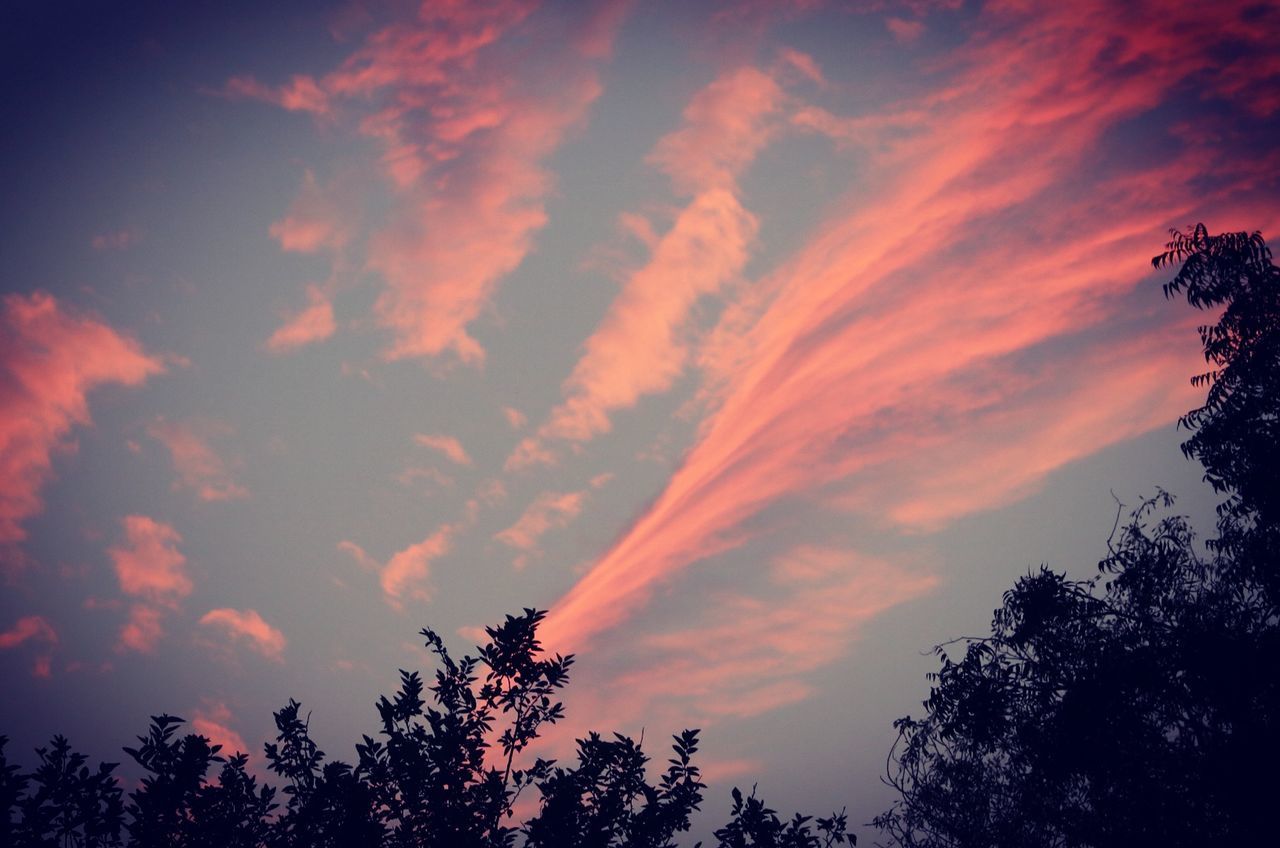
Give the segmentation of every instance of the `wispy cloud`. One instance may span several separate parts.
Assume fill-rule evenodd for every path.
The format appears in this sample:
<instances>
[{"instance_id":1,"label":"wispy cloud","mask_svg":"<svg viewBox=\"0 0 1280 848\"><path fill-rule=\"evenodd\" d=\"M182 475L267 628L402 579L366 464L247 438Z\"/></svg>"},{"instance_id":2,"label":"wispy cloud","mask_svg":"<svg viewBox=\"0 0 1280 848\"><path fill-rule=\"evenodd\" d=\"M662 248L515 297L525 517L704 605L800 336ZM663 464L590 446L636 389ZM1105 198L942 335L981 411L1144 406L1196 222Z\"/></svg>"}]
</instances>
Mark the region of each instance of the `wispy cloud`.
<instances>
[{"instance_id":1,"label":"wispy cloud","mask_svg":"<svg viewBox=\"0 0 1280 848\"><path fill-rule=\"evenodd\" d=\"M362 568L378 572L381 587L387 602L397 609L401 609L406 598L430 602L433 591L430 579L431 565L433 561L448 553L458 528L453 525L444 525L422 541L397 552L383 565L368 555L359 545L345 540L339 543L338 548L351 555Z\"/></svg>"},{"instance_id":2,"label":"wispy cloud","mask_svg":"<svg viewBox=\"0 0 1280 848\"><path fill-rule=\"evenodd\" d=\"M96 234L91 238L90 243L93 249L101 251L110 250L125 250L137 244L141 239L141 234L137 229L128 228L115 231Z\"/></svg>"},{"instance_id":3,"label":"wispy cloud","mask_svg":"<svg viewBox=\"0 0 1280 848\"><path fill-rule=\"evenodd\" d=\"M151 653L163 635L162 619L166 612L176 609L180 601L191 593L193 584L186 570L186 556L177 548L183 539L172 526L143 515L129 515L122 520L125 536L123 544L108 549L122 592L139 600L131 607L128 621L121 633L119 648Z\"/></svg>"},{"instance_id":4,"label":"wispy cloud","mask_svg":"<svg viewBox=\"0 0 1280 848\"><path fill-rule=\"evenodd\" d=\"M471 459L457 438L441 434L415 434L414 441L419 445L434 451L444 456L454 463L460 465L471 465Z\"/></svg>"},{"instance_id":5,"label":"wispy cloud","mask_svg":"<svg viewBox=\"0 0 1280 848\"><path fill-rule=\"evenodd\" d=\"M247 498L250 492L234 480L226 464L209 443L210 439L229 435L232 429L223 422L207 420L169 421L160 416L147 426L147 434L163 444L168 450L178 476L174 483L174 489L189 488L202 500L208 502Z\"/></svg>"},{"instance_id":6,"label":"wispy cloud","mask_svg":"<svg viewBox=\"0 0 1280 848\"><path fill-rule=\"evenodd\" d=\"M546 221L545 200L554 180L542 163L583 118L601 90L595 65L607 53L624 3L606 2L584 12L562 51L533 56L518 46L528 27L537 28L537 2L506 0L483 5L423 4L414 20L392 24L376 31L334 71L317 78L299 74L278 88L242 76L228 82L226 93L270 101L288 109L307 111L376 140L382 151L379 166L395 196L387 220L367 240L364 265L386 283L373 308L379 323L394 334L385 358L432 357L451 353L464 362L480 363L485 353L466 328L488 303L500 280L522 262ZM273 231L283 243L304 251L327 237L297 209ZM304 196L319 193L310 177Z\"/></svg>"},{"instance_id":7,"label":"wispy cloud","mask_svg":"<svg viewBox=\"0 0 1280 848\"><path fill-rule=\"evenodd\" d=\"M267 349L279 353L295 350L303 346L328 339L334 334L336 327L332 302L327 294L318 286L308 286L307 290L308 306L285 321L267 340Z\"/></svg>"},{"instance_id":8,"label":"wispy cloud","mask_svg":"<svg viewBox=\"0 0 1280 848\"><path fill-rule=\"evenodd\" d=\"M225 757L237 753L253 754L252 750L245 742L244 738L231 727L234 718L230 709L224 701L207 702L195 710L191 725L194 732L207 738L212 744L223 746L220 755Z\"/></svg>"},{"instance_id":9,"label":"wispy cloud","mask_svg":"<svg viewBox=\"0 0 1280 848\"><path fill-rule=\"evenodd\" d=\"M679 193L693 195L668 232L655 241L649 261L630 276L600 325L584 344L584 353L563 385L564 401L554 409L536 435L523 439L506 463L509 470L554 460L546 442L559 439L584 441L610 429L610 412L633 406L642 396L666 391L683 371L688 356L689 314L700 298L720 291L741 273L757 230L757 220L740 204L736 178L770 139L784 92L770 75L750 66L728 72L695 96L684 112L684 126L660 140L649 160L671 176Z\"/></svg>"},{"instance_id":10,"label":"wispy cloud","mask_svg":"<svg viewBox=\"0 0 1280 848\"><path fill-rule=\"evenodd\" d=\"M1111 170L1096 163L1108 129L1158 105L1194 74L1221 75L1220 40L1263 38L1228 26L1207 39L1189 22L1194 12L1149 9L1110 18L1103 6L1073 5L1030 15L1007 9L967 54L968 68L943 90L859 126L870 177L797 253L728 308L699 359L711 415L666 489L553 610L546 627L548 643L565 650L626 618L649 598L654 588L697 560L735 548L763 527L755 517L792 497L866 511L873 518L928 530L964 513L1008 503L1062 464L1166 422L1186 408L1192 393L1163 375L1194 369L1192 346L1167 344L1168 327L1125 326L1126 296L1149 272L1142 260L1173 216L1223 211L1234 190L1248 189L1270 165L1264 161L1247 168L1194 145L1148 165ZM977 473L971 431L1009 475L993 485L959 485ZM1225 186L1212 198L1195 189L1195 179L1216 171ZM899 490L873 489L867 480L898 481ZM1051 343L1069 335L1078 340L1068 351Z\"/></svg>"},{"instance_id":11,"label":"wispy cloud","mask_svg":"<svg viewBox=\"0 0 1280 848\"><path fill-rule=\"evenodd\" d=\"M51 676L52 651L57 645L59 640L56 631L46 619L36 614L19 618L12 627L0 633L0 650L10 650L29 642L42 645L37 651L32 670L33 676L45 678Z\"/></svg>"},{"instance_id":12,"label":"wispy cloud","mask_svg":"<svg viewBox=\"0 0 1280 848\"><path fill-rule=\"evenodd\" d=\"M114 383L135 386L166 369L159 358L145 353L138 343L95 318L67 310L51 295L39 292L27 295L8 294L0 302L0 372L4 378L0 398L0 543L15 543L27 538L21 523L42 510L41 490L50 477L53 453L73 451L75 444L66 438L74 425L90 425L87 395L94 387Z\"/></svg>"},{"instance_id":13,"label":"wispy cloud","mask_svg":"<svg viewBox=\"0 0 1280 848\"><path fill-rule=\"evenodd\" d=\"M584 490L562 493L549 491L541 493L525 510L514 524L496 534L494 538L523 553L517 560L518 567L527 563L527 555L535 550L541 537L550 530L567 527L580 513L588 493Z\"/></svg>"},{"instance_id":14,"label":"wispy cloud","mask_svg":"<svg viewBox=\"0 0 1280 848\"><path fill-rule=\"evenodd\" d=\"M280 630L266 622L258 612L252 609L238 610L230 608L219 608L208 611L199 621L200 625L220 631L234 642L244 644L263 656L278 662L283 661L283 652L287 643L283 634Z\"/></svg>"}]
</instances>

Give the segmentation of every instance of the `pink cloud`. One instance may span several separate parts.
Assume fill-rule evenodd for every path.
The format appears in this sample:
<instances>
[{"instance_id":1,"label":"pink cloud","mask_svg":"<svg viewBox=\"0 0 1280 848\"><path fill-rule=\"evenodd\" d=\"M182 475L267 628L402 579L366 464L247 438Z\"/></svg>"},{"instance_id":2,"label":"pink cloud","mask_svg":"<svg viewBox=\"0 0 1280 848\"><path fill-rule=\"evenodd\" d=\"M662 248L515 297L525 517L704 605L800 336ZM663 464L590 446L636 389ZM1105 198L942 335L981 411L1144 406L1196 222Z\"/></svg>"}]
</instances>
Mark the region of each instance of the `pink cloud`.
<instances>
[{"instance_id":1,"label":"pink cloud","mask_svg":"<svg viewBox=\"0 0 1280 848\"><path fill-rule=\"evenodd\" d=\"M136 604L130 607L128 618L120 633L116 650L122 651L129 650L145 653L152 653L164 635L162 619L164 614L160 608L143 604Z\"/></svg>"},{"instance_id":2,"label":"pink cloud","mask_svg":"<svg viewBox=\"0 0 1280 848\"><path fill-rule=\"evenodd\" d=\"M566 651L632 615L663 584L697 561L734 549L766 525L755 519L770 506L799 498L914 529L927 529L1022 496L1062 464L1171 421L1195 401L1176 375L1195 373L1195 338L1173 343L1173 328L1187 318L1170 307L1162 326L1137 330L1122 324L1134 307L1123 299L1150 274L1145 260L1170 222L1230 219L1236 198L1275 174L1270 162L1229 162L1218 148L1190 145L1171 159L1109 176L1086 165L1111 127L1162 103L1186 80L1220 73L1219 45L1197 33L1192 9L1115 16L1078 4L1032 15L994 9L999 25L969 53L970 65L946 89L865 124L868 177L796 254L729 306L699 355L709 416L666 489L553 609L543 633L547 644ZM1219 38L1267 39L1241 24L1217 30ZM1064 354L1051 341L1094 330ZM1118 74L1107 56L1145 68L1142 74ZM1207 195L1196 180L1214 173L1222 187Z\"/></svg>"},{"instance_id":3,"label":"pink cloud","mask_svg":"<svg viewBox=\"0 0 1280 848\"><path fill-rule=\"evenodd\" d=\"M918 20L911 20L895 17L888 17L885 25L898 41L906 43L916 41L924 31L925 26L923 22Z\"/></svg>"},{"instance_id":4,"label":"pink cloud","mask_svg":"<svg viewBox=\"0 0 1280 848\"><path fill-rule=\"evenodd\" d=\"M431 599L430 572L432 562L449 552L457 528L452 525L444 525L427 538L396 553L383 565L368 555L359 545L345 540L339 543L338 548L351 555L362 568L379 571L380 584L387 600L393 607L400 609L406 597L426 602Z\"/></svg>"},{"instance_id":5,"label":"pink cloud","mask_svg":"<svg viewBox=\"0 0 1280 848\"><path fill-rule=\"evenodd\" d=\"M320 87L314 78L306 75L294 75L287 84L274 87L266 85L250 77L242 76L233 78L226 83L223 93L229 97L259 100L273 104L290 111L301 111L321 115L329 114L331 107L329 97Z\"/></svg>"},{"instance_id":6,"label":"pink cloud","mask_svg":"<svg viewBox=\"0 0 1280 848\"><path fill-rule=\"evenodd\" d=\"M126 540L124 546L113 547L108 551L123 591L130 595L141 597L153 602L171 606L191 592L193 587L185 569L186 558L176 547L183 539L171 526L142 515L130 515L123 518Z\"/></svg>"},{"instance_id":7,"label":"pink cloud","mask_svg":"<svg viewBox=\"0 0 1280 848\"><path fill-rule=\"evenodd\" d=\"M270 236L278 240L283 250L304 253L313 253L324 249L335 250L344 247L352 236L345 222L341 205L321 188L313 172L308 169L304 175L304 183L299 195L295 199L286 217L272 224L269 229Z\"/></svg>"},{"instance_id":8,"label":"pink cloud","mask_svg":"<svg viewBox=\"0 0 1280 848\"><path fill-rule=\"evenodd\" d=\"M680 212L670 230L655 242L649 262L630 276L599 327L584 344L584 352L562 388L564 399L534 436L523 440L505 463L510 470L555 460L545 442L556 439L584 441L610 429L610 412L633 406L641 396L664 392L682 372L686 363L689 314L700 298L720 292L741 274L757 231L757 221L741 204L736 193L736 177L770 139L773 115L782 101L782 90L768 74L746 66L725 74L696 95L685 110L683 127L660 140L649 160L671 175L680 191L695 194L690 204Z\"/></svg>"},{"instance_id":9,"label":"pink cloud","mask_svg":"<svg viewBox=\"0 0 1280 848\"><path fill-rule=\"evenodd\" d=\"M518 430L522 428L527 421L527 416L515 407L503 407L503 415L510 428L514 430Z\"/></svg>"},{"instance_id":10,"label":"pink cloud","mask_svg":"<svg viewBox=\"0 0 1280 848\"><path fill-rule=\"evenodd\" d=\"M576 518L583 508L587 495L586 491L560 493L547 491L540 494L526 509L513 525L496 534L494 538L513 548L527 553L534 550L543 535L553 529L564 528Z\"/></svg>"},{"instance_id":11,"label":"pink cloud","mask_svg":"<svg viewBox=\"0 0 1280 848\"><path fill-rule=\"evenodd\" d=\"M439 453L447 458L452 462L459 465L471 465L471 459L461 444L455 437L438 434L416 434L413 439L417 444Z\"/></svg>"},{"instance_id":12,"label":"pink cloud","mask_svg":"<svg viewBox=\"0 0 1280 848\"><path fill-rule=\"evenodd\" d=\"M248 498L250 492L235 481L225 463L208 443L210 438L228 435L231 431L228 425L216 421L198 420L170 422L159 416L147 428L147 434L161 443L168 449L178 476L173 485L175 490L185 488L192 490L202 501L211 502Z\"/></svg>"},{"instance_id":13,"label":"pink cloud","mask_svg":"<svg viewBox=\"0 0 1280 848\"><path fill-rule=\"evenodd\" d=\"M229 756L235 753L252 753L244 738L230 726L234 719L230 709L224 702L216 701L195 710L191 725L194 732L207 738L211 744L222 746L220 753L223 756Z\"/></svg>"},{"instance_id":14,"label":"pink cloud","mask_svg":"<svg viewBox=\"0 0 1280 848\"><path fill-rule=\"evenodd\" d=\"M569 708L569 722L553 731L551 745L558 750L587 727L634 728L710 727L727 720L753 717L807 699L820 689L815 677L846 656L867 623L885 611L935 590L938 582L934 576L840 547L801 545L779 554L767 567L766 579L752 589L700 593L696 615L684 623L655 630L650 622L601 643L580 660Z\"/></svg>"},{"instance_id":15,"label":"pink cloud","mask_svg":"<svg viewBox=\"0 0 1280 848\"><path fill-rule=\"evenodd\" d=\"M176 609L180 601L191 593L193 585L186 571L186 558L177 547L183 539L170 525L142 515L129 515L124 518L125 543L107 550L123 592L140 600L131 607L128 620L121 633L119 648L148 652L153 651L163 635L162 619L166 611Z\"/></svg>"},{"instance_id":16,"label":"pink cloud","mask_svg":"<svg viewBox=\"0 0 1280 848\"><path fill-rule=\"evenodd\" d=\"M75 444L66 438L74 425L90 425L87 395L94 387L114 383L135 386L166 369L159 358L146 354L138 343L96 319L65 309L52 295L38 292L28 295L8 294L0 303L0 448L0 543L20 542L27 536L20 523L42 511L40 491L51 476L53 453L74 451Z\"/></svg>"},{"instance_id":17,"label":"pink cloud","mask_svg":"<svg viewBox=\"0 0 1280 848\"><path fill-rule=\"evenodd\" d=\"M284 324L275 330L267 342L268 349L276 353L290 351L309 344L327 339L333 335L336 329L332 303L323 290L315 286L308 286L307 291L309 305L301 311L286 320Z\"/></svg>"},{"instance_id":18,"label":"pink cloud","mask_svg":"<svg viewBox=\"0 0 1280 848\"><path fill-rule=\"evenodd\" d=\"M282 632L265 621L257 611L252 609L240 610L228 608L220 608L209 611L198 622L203 626L219 629L233 641L246 644L261 655L279 662L283 660L283 652L287 642Z\"/></svg>"},{"instance_id":19,"label":"pink cloud","mask_svg":"<svg viewBox=\"0 0 1280 848\"><path fill-rule=\"evenodd\" d=\"M51 666L52 652L59 642L55 629L42 616L32 615L20 618L11 628L0 633L0 650L10 650L28 642L44 644L34 659L32 672L33 676L44 678L51 676Z\"/></svg>"},{"instance_id":20,"label":"pink cloud","mask_svg":"<svg viewBox=\"0 0 1280 848\"><path fill-rule=\"evenodd\" d=\"M385 285L373 308L378 322L394 336L384 358L435 357L450 353L463 362L479 363L484 351L466 329L488 304L500 280L518 266L533 247L534 235L546 223L545 199L554 181L542 163L584 117L600 92L596 64L606 56L626 4L609 2L576 19L575 30L564 34L566 49L534 63L522 46L539 4L520 0L484 4L421 4L416 19L376 29L336 70L317 78L297 75L285 86L272 87L243 76L230 81L225 91L319 114L376 141L382 152L378 165L395 194L388 218L366 241L364 267L380 276ZM273 233L293 249L311 249L326 239L330 230L293 213Z\"/></svg>"}]
</instances>

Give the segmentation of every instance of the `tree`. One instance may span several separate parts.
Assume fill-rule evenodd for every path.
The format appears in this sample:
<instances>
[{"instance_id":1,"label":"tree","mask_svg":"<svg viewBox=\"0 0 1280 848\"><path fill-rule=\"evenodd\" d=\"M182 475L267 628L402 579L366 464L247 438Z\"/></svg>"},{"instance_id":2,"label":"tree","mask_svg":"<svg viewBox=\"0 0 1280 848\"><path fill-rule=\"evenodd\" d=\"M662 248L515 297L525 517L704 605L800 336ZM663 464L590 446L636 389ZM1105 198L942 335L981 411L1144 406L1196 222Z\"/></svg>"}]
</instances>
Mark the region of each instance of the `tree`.
<instances>
[{"instance_id":1,"label":"tree","mask_svg":"<svg viewBox=\"0 0 1280 848\"><path fill-rule=\"evenodd\" d=\"M4 738L0 736L0 845L31 848L55 845L94 848L120 845L123 826L132 845L147 848L309 848L326 845L335 848L503 848L517 844L563 848L673 848L702 802L705 786L692 759L698 748L698 730L686 730L674 739L673 756L658 783L650 783L642 745L620 734L608 740L595 733L578 741L576 764L562 766L540 757L523 769L517 761L544 727L563 719L563 705L553 698L567 683L573 656L543 656L536 632L545 612L529 609L486 631L489 641L476 654L455 661L434 630L421 631L440 664L429 688L417 672L402 671L399 691L376 702L382 727L376 739L367 735L355 746L356 762L329 761L311 738L309 719L293 699L274 715L278 736L264 751L268 769L283 780L283 807L275 803L277 791L248 773L245 754L226 757L202 735L177 735L183 719L157 715L137 748L124 749L146 774L125 808L110 763L94 774L60 736L50 751L37 750L43 765L31 776L4 759ZM723 848L826 848L849 840L844 814L815 821L798 815L785 825L753 795L745 804L737 789L731 821L715 835ZM514 821L516 800L531 786L539 793L538 811L522 824ZM222 764L216 781L207 779L213 765Z\"/></svg>"},{"instance_id":2,"label":"tree","mask_svg":"<svg viewBox=\"0 0 1280 848\"><path fill-rule=\"evenodd\" d=\"M1224 307L1218 323L1199 330L1211 370L1193 381L1210 389L1207 402L1179 422L1194 432L1182 450L1205 465L1207 481L1228 498L1219 510L1218 536L1201 555L1185 518L1164 514L1174 501L1163 491L1134 510L1092 580L1072 581L1043 567L1018 581L994 615L990 637L968 640L955 660L943 644L924 719L901 718L885 778L900 796L874 823L898 846L1188 846L1262 843L1274 837L1270 805L1280 790L1280 683L1273 672L1280 641L1276 586L1276 430L1280 374L1280 277L1259 234L1209 236L1202 225L1174 238L1153 265L1184 264L1165 295L1183 292L1196 308Z\"/></svg>"},{"instance_id":3,"label":"tree","mask_svg":"<svg viewBox=\"0 0 1280 848\"><path fill-rule=\"evenodd\" d=\"M1262 569L1256 576L1268 590L1274 603L1280 602L1280 575L1275 566L1280 549L1280 489L1275 476L1280 464L1280 271L1260 233L1235 232L1210 237L1202 223L1184 233L1173 231L1166 250L1151 260L1156 269L1182 263L1178 275L1163 288L1167 297L1184 294L1190 304L1198 309L1223 308L1217 323L1198 328L1210 370L1193 378L1193 384L1209 386L1205 404L1181 417L1179 424L1194 433L1182 446L1184 453L1204 465L1206 481L1228 497L1219 508L1218 538L1209 545L1232 556L1239 567Z\"/></svg>"}]
</instances>

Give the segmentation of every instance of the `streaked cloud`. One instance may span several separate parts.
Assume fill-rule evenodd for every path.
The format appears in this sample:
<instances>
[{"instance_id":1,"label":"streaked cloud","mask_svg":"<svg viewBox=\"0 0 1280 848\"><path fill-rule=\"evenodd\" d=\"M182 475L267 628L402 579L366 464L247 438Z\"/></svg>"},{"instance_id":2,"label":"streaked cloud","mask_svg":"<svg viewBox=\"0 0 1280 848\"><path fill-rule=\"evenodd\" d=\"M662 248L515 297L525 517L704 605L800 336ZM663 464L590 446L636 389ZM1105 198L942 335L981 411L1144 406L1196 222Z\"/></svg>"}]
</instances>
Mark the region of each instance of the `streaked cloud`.
<instances>
[{"instance_id":1,"label":"streaked cloud","mask_svg":"<svg viewBox=\"0 0 1280 848\"><path fill-rule=\"evenodd\" d=\"M679 193L694 195L665 235L656 238L649 261L630 276L600 325L584 344L584 353L563 385L564 401L556 407L534 437L523 439L506 463L510 470L554 461L554 455L545 442L557 439L584 441L610 429L609 413L633 406L641 396L666 391L683 371L687 359L690 312L700 298L720 291L742 272L758 227L755 217L742 207L737 195L736 178L768 141L783 93L771 76L750 66L728 72L696 95L684 111L684 126L661 139L648 159L671 176Z\"/></svg>"},{"instance_id":2,"label":"streaked cloud","mask_svg":"<svg viewBox=\"0 0 1280 848\"><path fill-rule=\"evenodd\" d=\"M114 383L135 386L166 369L160 358L147 354L135 340L118 332L98 319L63 307L52 295L40 292L25 295L9 293L0 302L0 371L3 375L0 403L0 543L15 543L27 538L21 523L42 510L41 490L52 475L52 456L75 451L75 443L67 438L74 425L88 426L91 422L86 394L97 387Z\"/></svg>"},{"instance_id":3,"label":"streaked cloud","mask_svg":"<svg viewBox=\"0 0 1280 848\"><path fill-rule=\"evenodd\" d=\"M622 621L646 602L655 587L701 559L736 548L763 528L756 515L791 498L868 511L871 518L931 529L957 516L1010 502L1063 463L1173 420L1191 401L1191 391L1167 379L1149 387L1131 375L1175 372L1196 359L1192 345L1167 346L1165 330L1139 330L1134 341L1119 343L1127 293L1149 273L1142 259L1173 214L1207 205L1193 181L1217 170L1223 199L1255 183L1268 165L1218 161L1191 145L1167 161L1091 173L1089 187L1076 191L1082 161L1096 154L1109 129L1157 106L1191 75L1220 73L1219 41L1194 34L1190 10L1145 15L1142 24L1077 5L1049 11L1000 10L1004 28L968 51L967 69L944 90L861 123L869 176L801 249L726 310L699 359L710 414L682 464L650 507L555 607L547 624L547 642L565 650ZM985 429L984 445L1013 473L992 486L958 484L978 469L965 455L966 433ZM865 485L867 479L894 480L904 496ZM1145 67L1143 73L1118 73L1111 56ZM1086 346L1052 346L1098 327ZM1098 367L1119 348L1129 355L1109 369ZM1217 39L1263 37L1242 32L1218 32Z\"/></svg>"},{"instance_id":4,"label":"streaked cloud","mask_svg":"<svg viewBox=\"0 0 1280 848\"><path fill-rule=\"evenodd\" d=\"M238 610L230 608L219 608L208 611L198 622L202 626L219 631L233 642L246 645L261 655L279 662L283 660L283 652L287 643L283 634L280 630L266 622L258 612L252 609Z\"/></svg>"},{"instance_id":5,"label":"streaked cloud","mask_svg":"<svg viewBox=\"0 0 1280 848\"><path fill-rule=\"evenodd\" d=\"M185 488L192 490L200 500L210 502L249 498L249 491L234 480L226 464L209 443L211 439L230 435L232 431L225 423L209 420L169 421L160 416L147 426L147 435L163 444L168 450L178 476L174 483L174 490Z\"/></svg>"}]
</instances>

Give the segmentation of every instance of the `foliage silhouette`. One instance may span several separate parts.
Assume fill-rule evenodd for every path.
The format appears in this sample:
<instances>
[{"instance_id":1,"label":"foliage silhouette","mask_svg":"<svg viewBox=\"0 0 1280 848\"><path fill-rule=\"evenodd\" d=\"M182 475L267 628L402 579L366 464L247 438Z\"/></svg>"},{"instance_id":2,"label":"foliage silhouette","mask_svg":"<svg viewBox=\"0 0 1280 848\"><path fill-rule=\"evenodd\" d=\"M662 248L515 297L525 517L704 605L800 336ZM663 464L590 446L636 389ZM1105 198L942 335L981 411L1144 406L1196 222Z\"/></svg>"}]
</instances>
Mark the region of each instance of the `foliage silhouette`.
<instances>
[{"instance_id":1,"label":"foliage silhouette","mask_svg":"<svg viewBox=\"0 0 1280 848\"><path fill-rule=\"evenodd\" d=\"M608 740L595 733L578 741L575 765L538 758L527 768L516 768L518 756L565 713L556 693L566 685L573 656L544 657L536 633L546 613L528 609L485 631L489 639L476 656L454 661L435 631L421 632L440 665L429 688L418 673L402 671L399 691L376 702L382 726L377 738L362 736L353 764L329 760L313 741L300 704L292 700L274 715L278 738L264 749L267 768L284 782L278 793L249 773L245 754L226 757L202 735L178 736L182 718L156 715L138 747L124 749L145 773L126 806L110 763L93 772L60 736L49 749L37 750L42 765L31 776L8 764L0 736L0 804L4 812L0 846L96 848L126 844L151 848L311 848L361 848L553 846L568 848L672 848L701 806L705 785L694 761L699 731L687 730L675 737L668 768L656 784L649 782L642 745L620 734ZM735 788L732 818L715 836L723 848L814 848L854 842L842 814L815 821L798 815L785 825L753 795L746 803ZM522 823L516 822L515 803L529 786L538 790L538 811ZM216 780L208 779L214 764L221 766Z\"/></svg>"},{"instance_id":2,"label":"foliage silhouette","mask_svg":"<svg viewBox=\"0 0 1280 848\"><path fill-rule=\"evenodd\" d=\"M1257 577L1269 592L1273 604L1280 602L1280 576L1274 567L1280 550L1280 488L1275 477L1280 464L1280 271L1260 233L1228 233L1210 237L1202 223L1185 233L1174 231L1165 251L1151 260L1157 269L1181 262L1179 274L1163 288L1169 298L1183 293L1192 306L1202 309L1223 307L1218 323L1199 327L1205 358L1212 369L1192 379L1194 384L1209 386L1205 404L1182 417L1179 424L1195 432L1183 445L1183 452L1203 464L1207 481L1228 499L1219 507L1218 538L1210 541L1209 546L1235 556L1238 566L1262 568Z\"/></svg>"},{"instance_id":3,"label":"foliage silhouette","mask_svg":"<svg viewBox=\"0 0 1280 848\"><path fill-rule=\"evenodd\" d=\"M1186 233L1177 233L1153 266L1183 265L1165 295L1184 293L1196 308L1224 307L1219 323L1199 330L1211 370L1192 381L1209 387L1208 401L1179 422L1194 432L1182 450L1205 465L1207 481L1228 498L1219 509L1218 535L1201 555L1186 519L1165 514L1174 501L1163 491L1134 510L1092 580L1072 581L1043 567L1016 582L993 617L991 637L967 640L962 656L954 660L943 645L924 719L900 718L886 778L900 797L873 823L899 846L1201 846L1209 844L1265 844L1275 837L1271 805L1280 789L1280 681L1274 673L1280 642L1276 605L1276 416L1280 408L1280 276L1259 233L1209 236L1202 224Z\"/></svg>"}]
</instances>

